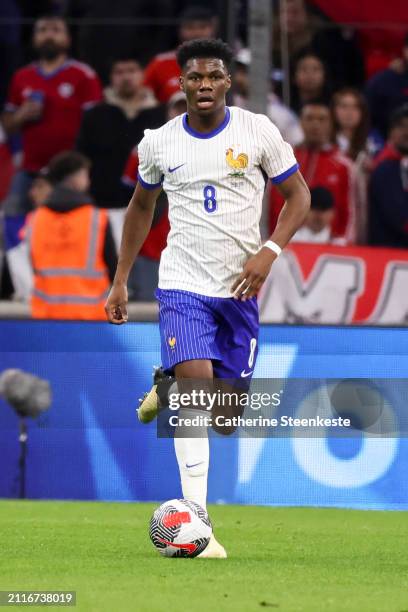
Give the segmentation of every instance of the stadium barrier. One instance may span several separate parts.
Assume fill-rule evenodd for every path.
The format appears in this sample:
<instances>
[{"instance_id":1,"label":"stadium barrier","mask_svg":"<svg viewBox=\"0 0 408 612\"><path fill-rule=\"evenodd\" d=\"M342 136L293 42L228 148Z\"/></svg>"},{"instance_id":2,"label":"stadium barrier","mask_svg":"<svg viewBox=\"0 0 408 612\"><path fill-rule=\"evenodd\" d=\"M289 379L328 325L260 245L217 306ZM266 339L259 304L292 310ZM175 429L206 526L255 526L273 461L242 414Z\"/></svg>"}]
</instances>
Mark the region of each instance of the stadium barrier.
<instances>
[{"instance_id":1,"label":"stadium barrier","mask_svg":"<svg viewBox=\"0 0 408 612\"><path fill-rule=\"evenodd\" d=\"M408 300L408 251L404 250L363 247L346 247L306 244L293 244L276 260L259 296L260 319L262 323L319 324L332 324L336 325L353 324L384 326L407 326ZM133 302L128 305L129 321L158 321L158 306L156 302L148 303ZM0 300L0 319L30 319L30 312L27 304Z\"/></svg>"},{"instance_id":2,"label":"stadium barrier","mask_svg":"<svg viewBox=\"0 0 408 612\"><path fill-rule=\"evenodd\" d=\"M140 322L149 321L158 321L158 304L155 302L131 302L128 306L129 321L136 321ZM27 319L31 319L30 309L28 303L4 300L0 302L0 320L10 319L14 320Z\"/></svg>"},{"instance_id":3,"label":"stadium barrier","mask_svg":"<svg viewBox=\"0 0 408 612\"><path fill-rule=\"evenodd\" d=\"M97 323L1 321L0 326L1 347L0 372L10 368L19 368L49 382L52 389L52 407L37 419L28 421L26 496L33 498L124 500L164 500L181 495L172 439L157 439L156 425L142 426L135 418L136 399L151 386L151 366L160 362L159 326L152 323L132 323L120 327ZM408 509L408 485L406 477L408 446L405 437L392 435L379 438L363 433L358 437L332 439L324 435L316 438L235 436L213 437L209 486L209 501L227 503L286 505L339 506L372 509ZM408 369L408 337L406 330L352 327L265 326L261 327L258 362L254 373L257 378L303 379L308 380L331 378L403 379ZM19 436L17 415L0 399L0 497L16 497L19 490ZM401 407L391 405L397 420Z\"/></svg>"}]
</instances>

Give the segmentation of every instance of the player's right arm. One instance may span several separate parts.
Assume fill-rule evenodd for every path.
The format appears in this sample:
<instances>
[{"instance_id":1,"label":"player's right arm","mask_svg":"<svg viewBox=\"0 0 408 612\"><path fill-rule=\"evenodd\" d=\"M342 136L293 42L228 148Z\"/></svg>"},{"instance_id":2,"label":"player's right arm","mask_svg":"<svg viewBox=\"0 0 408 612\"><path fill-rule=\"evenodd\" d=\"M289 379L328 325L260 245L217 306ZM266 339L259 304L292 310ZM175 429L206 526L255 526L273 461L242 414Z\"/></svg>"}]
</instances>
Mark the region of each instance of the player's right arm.
<instances>
[{"instance_id":1,"label":"player's right arm","mask_svg":"<svg viewBox=\"0 0 408 612\"><path fill-rule=\"evenodd\" d=\"M161 185L153 189L146 189L138 182L126 212L119 255L117 268L112 287L105 305L105 311L109 322L116 324L121 324L126 322L128 318L127 311L127 280L134 261L144 242L152 225L153 215L157 198L161 190Z\"/></svg>"},{"instance_id":2,"label":"player's right arm","mask_svg":"<svg viewBox=\"0 0 408 612\"><path fill-rule=\"evenodd\" d=\"M125 323L128 317L126 307L128 299L127 292L127 281L132 266L151 228L156 201L161 190L163 177L162 172L155 159L155 148L151 130L146 130L144 137L138 146L138 156L139 160L137 185L126 212L118 261L117 269L112 287L105 306L106 314L109 322L117 324Z\"/></svg>"}]
</instances>

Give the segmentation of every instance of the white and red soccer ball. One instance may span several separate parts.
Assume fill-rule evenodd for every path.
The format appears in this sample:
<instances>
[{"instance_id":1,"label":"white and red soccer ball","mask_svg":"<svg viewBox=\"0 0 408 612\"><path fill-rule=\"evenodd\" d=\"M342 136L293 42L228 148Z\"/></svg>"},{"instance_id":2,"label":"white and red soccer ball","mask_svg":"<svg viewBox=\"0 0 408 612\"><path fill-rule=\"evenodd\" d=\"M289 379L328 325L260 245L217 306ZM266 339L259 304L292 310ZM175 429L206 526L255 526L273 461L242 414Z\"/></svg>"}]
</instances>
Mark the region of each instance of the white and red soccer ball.
<instances>
[{"instance_id":1,"label":"white and red soccer ball","mask_svg":"<svg viewBox=\"0 0 408 612\"><path fill-rule=\"evenodd\" d=\"M151 519L149 534L153 544L160 554L169 557L195 557L205 550L212 533L212 524L206 511L199 505L194 502L184 499L174 499L166 502L156 509Z\"/></svg>"}]
</instances>

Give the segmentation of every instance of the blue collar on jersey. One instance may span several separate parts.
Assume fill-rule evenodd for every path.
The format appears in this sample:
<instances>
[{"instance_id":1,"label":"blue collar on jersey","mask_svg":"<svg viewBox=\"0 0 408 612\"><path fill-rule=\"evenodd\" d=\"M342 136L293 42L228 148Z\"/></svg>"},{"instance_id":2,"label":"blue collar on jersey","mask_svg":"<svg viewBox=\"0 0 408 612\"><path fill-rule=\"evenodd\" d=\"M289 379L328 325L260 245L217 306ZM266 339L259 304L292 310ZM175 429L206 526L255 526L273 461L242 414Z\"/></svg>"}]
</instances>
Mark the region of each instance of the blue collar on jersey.
<instances>
[{"instance_id":1,"label":"blue collar on jersey","mask_svg":"<svg viewBox=\"0 0 408 612\"><path fill-rule=\"evenodd\" d=\"M230 108L226 107L225 117L219 126L210 132L206 133L199 132L190 127L188 123L188 116L186 112L183 116L182 123L185 130L191 135L197 138L204 139L212 138L225 129L229 122L230 118Z\"/></svg>"},{"instance_id":2,"label":"blue collar on jersey","mask_svg":"<svg viewBox=\"0 0 408 612\"><path fill-rule=\"evenodd\" d=\"M70 59L67 59L64 63L53 71L48 73L44 72L39 64L40 63L34 62L34 64L35 68L38 74L46 80L47 80L55 76L64 70L71 65L71 63Z\"/></svg>"}]
</instances>

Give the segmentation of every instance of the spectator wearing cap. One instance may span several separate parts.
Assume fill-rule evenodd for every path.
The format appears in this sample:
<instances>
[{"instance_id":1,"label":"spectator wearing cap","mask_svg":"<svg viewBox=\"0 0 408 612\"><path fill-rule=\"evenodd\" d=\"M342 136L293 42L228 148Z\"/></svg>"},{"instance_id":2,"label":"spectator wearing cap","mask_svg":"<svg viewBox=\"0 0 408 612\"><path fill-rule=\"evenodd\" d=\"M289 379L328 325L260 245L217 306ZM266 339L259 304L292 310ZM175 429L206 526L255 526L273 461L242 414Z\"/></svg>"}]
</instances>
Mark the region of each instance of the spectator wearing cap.
<instances>
[{"instance_id":1,"label":"spectator wearing cap","mask_svg":"<svg viewBox=\"0 0 408 612\"><path fill-rule=\"evenodd\" d=\"M279 98L272 91L268 94L267 107L267 114L271 120L279 129L284 139L292 145L296 145L303 141L303 133L297 115L283 104ZM246 48L242 48L237 54L235 58L235 67L233 83L233 104L241 108L248 108L249 98L249 77L248 70L251 60L251 51Z\"/></svg>"},{"instance_id":2,"label":"spectator wearing cap","mask_svg":"<svg viewBox=\"0 0 408 612\"><path fill-rule=\"evenodd\" d=\"M333 238L343 243L354 242L354 212L355 200L354 173L353 163L340 153L337 146L331 143L332 123L330 109L324 102L314 101L303 106L301 113L301 123L304 134L304 141L294 149L295 155L303 175L310 189L317 186L326 188L333 195L334 207L334 213L331 226ZM274 230L278 216L284 201L275 188L270 190L270 233Z\"/></svg>"},{"instance_id":3,"label":"spectator wearing cap","mask_svg":"<svg viewBox=\"0 0 408 612\"><path fill-rule=\"evenodd\" d=\"M375 127L380 130L381 133L385 138L387 130L389 118L393 111L408 101L408 35L407 33L402 52L402 57L400 63L395 63L393 67L378 73L367 82L366 89L366 94L370 110L372 122Z\"/></svg>"},{"instance_id":4,"label":"spectator wearing cap","mask_svg":"<svg viewBox=\"0 0 408 612\"><path fill-rule=\"evenodd\" d=\"M9 134L20 132L22 136L23 158L21 171L16 173L5 206L6 216L23 215L31 208L27 194L33 175L46 165L55 154L73 147L80 124L83 111L101 99L101 89L98 77L90 67L69 58L70 36L66 22L61 17L41 17L35 23L33 37L33 46L39 60L22 68L13 75L2 120L5 131Z\"/></svg>"},{"instance_id":5,"label":"spectator wearing cap","mask_svg":"<svg viewBox=\"0 0 408 612\"><path fill-rule=\"evenodd\" d=\"M326 244L332 242L332 235L331 228L335 214L334 207L334 201L333 196L329 190L324 187L317 186L310 190L311 196L311 206L303 225L292 238L292 242L300 242Z\"/></svg>"},{"instance_id":6,"label":"spectator wearing cap","mask_svg":"<svg viewBox=\"0 0 408 612\"><path fill-rule=\"evenodd\" d=\"M391 119L391 132L393 136L393 154L385 158L378 164L371 177L369 188L369 245L402 248L408 248L408 103L393 112Z\"/></svg>"},{"instance_id":7,"label":"spectator wearing cap","mask_svg":"<svg viewBox=\"0 0 408 612\"><path fill-rule=\"evenodd\" d=\"M88 192L90 183L89 172L90 161L78 152L72 151L59 154L49 163L48 176L53 185L53 190L44 204L36 209L32 216L29 228L27 232L34 277L31 301L32 316L36 318L49 319L72 319L95 320L104 319L104 304L116 266L116 255L107 212L94 206Z\"/></svg>"},{"instance_id":8,"label":"spectator wearing cap","mask_svg":"<svg viewBox=\"0 0 408 612\"><path fill-rule=\"evenodd\" d=\"M157 100L162 103L167 102L173 94L179 90L179 79L181 72L176 59L176 51L172 50L167 52L156 55L146 67L145 74L144 84L152 90ZM180 17L180 25L178 33L180 44L190 40L202 38L214 38L217 30L217 19L211 10L205 7L197 6L191 6L184 11Z\"/></svg>"},{"instance_id":9,"label":"spectator wearing cap","mask_svg":"<svg viewBox=\"0 0 408 612\"><path fill-rule=\"evenodd\" d=\"M76 148L91 160L91 194L98 206L112 209L119 208L123 209L127 203L121 180L124 165L132 149L142 138L145 128L157 128L165 122L165 109L157 104L150 90L142 85L143 71L139 62L131 58L120 58L113 61L110 77L110 85L104 90L104 101L95 106L84 114L77 140Z\"/></svg>"}]
</instances>

